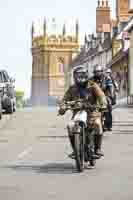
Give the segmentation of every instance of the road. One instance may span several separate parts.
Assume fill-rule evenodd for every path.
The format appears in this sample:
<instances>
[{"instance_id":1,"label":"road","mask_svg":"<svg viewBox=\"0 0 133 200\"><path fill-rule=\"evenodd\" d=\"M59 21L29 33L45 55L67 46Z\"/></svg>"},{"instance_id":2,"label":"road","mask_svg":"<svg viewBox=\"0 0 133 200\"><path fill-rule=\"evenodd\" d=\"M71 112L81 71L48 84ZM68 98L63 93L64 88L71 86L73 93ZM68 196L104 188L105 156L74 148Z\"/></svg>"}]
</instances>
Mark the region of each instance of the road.
<instances>
[{"instance_id":1,"label":"road","mask_svg":"<svg viewBox=\"0 0 133 200\"><path fill-rule=\"evenodd\" d=\"M63 200L74 199L79 200L83 199L102 200L133 200L133 133L133 108L122 107L114 110L113 134L107 133L104 137L104 149L105 155L104 159L99 160L95 169L86 169L84 173L78 174L75 169L75 164L73 160L69 159L67 155L72 151L69 144L65 127L69 114L61 118L57 117L55 109L37 108L20 111L11 116L4 116L3 120L0 123L0 199L4 200Z\"/></svg>"}]
</instances>

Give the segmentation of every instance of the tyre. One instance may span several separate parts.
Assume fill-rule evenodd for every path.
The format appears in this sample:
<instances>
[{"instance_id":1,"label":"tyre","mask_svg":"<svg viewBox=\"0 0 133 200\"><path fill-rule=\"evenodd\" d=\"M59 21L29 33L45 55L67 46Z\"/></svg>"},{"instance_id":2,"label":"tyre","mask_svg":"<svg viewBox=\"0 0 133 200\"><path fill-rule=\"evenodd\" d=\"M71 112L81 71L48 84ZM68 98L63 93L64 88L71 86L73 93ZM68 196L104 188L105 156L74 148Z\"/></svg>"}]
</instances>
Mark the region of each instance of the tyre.
<instances>
[{"instance_id":1,"label":"tyre","mask_svg":"<svg viewBox=\"0 0 133 200\"><path fill-rule=\"evenodd\" d=\"M16 107L17 106L13 105L13 112L16 112Z\"/></svg>"},{"instance_id":2,"label":"tyre","mask_svg":"<svg viewBox=\"0 0 133 200\"><path fill-rule=\"evenodd\" d=\"M96 164L96 160L93 159L89 161L91 167L92 165L94 167Z\"/></svg>"},{"instance_id":3,"label":"tyre","mask_svg":"<svg viewBox=\"0 0 133 200\"><path fill-rule=\"evenodd\" d=\"M2 118L2 113L0 113L0 121Z\"/></svg>"},{"instance_id":4,"label":"tyre","mask_svg":"<svg viewBox=\"0 0 133 200\"><path fill-rule=\"evenodd\" d=\"M76 164L76 165L78 172L83 172L84 168L84 133L80 133L82 134L76 134L74 135L75 145L75 152L76 160L75 158Z\"/></svg>"},{"instance_id":5,"label":"tyre","mask_svg":"<svg viewBox=\"0 0 133 200\"><path fill-rule=\"evenodd\" d=\"M2 118L2 109L1 98L0 101L0 121Z\"/></svg>"},{"instance_id":6,"label":"tyre","mask_svg":"<svg viewBox=\"0 0 133 200\"><path fill-rule=\"evenodd\" d=\"M13 105L11 103L11 105L7 107L6 112L8 114L13 114Z\"/></svg>"}]
</instances>

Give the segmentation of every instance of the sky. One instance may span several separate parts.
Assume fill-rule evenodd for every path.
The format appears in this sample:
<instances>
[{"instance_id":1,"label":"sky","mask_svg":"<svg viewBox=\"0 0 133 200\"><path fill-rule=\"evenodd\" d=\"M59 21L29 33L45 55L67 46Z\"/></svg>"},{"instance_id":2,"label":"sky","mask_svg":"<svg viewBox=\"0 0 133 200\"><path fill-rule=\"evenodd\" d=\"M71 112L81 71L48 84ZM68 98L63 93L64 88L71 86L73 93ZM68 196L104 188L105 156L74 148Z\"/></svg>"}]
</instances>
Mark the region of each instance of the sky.
<instances>
[{"instance_id":1,"label":"sky","mask_svg":"<svg viewBox=\"0 0 133 200\"><path fill-rule=\"evenodd\" d=\"M0 11L0 53L0 69L6 69L9 73L10 76L15 78L16 82L16 89L24 90L25 94L25 98L30 96L31 82L32 64L32 60L30 48L31 48L31 26L32 22L39 23L43 21L44 17L49 21L49 27L51 26L50 21L55 18L59 28L61 30L64 22L70 25L74 20L78 19L80 28L80 38L82 39L85 33L90 33L95 31L95 14L96 10L97 0L24 0L20 1L16 0L1 0ZM112 16L115 17L115 0L110 0L109 2L113 11ZM73 30L71 25L68 30L69 31Z\"/></svg>"}]
</instances>

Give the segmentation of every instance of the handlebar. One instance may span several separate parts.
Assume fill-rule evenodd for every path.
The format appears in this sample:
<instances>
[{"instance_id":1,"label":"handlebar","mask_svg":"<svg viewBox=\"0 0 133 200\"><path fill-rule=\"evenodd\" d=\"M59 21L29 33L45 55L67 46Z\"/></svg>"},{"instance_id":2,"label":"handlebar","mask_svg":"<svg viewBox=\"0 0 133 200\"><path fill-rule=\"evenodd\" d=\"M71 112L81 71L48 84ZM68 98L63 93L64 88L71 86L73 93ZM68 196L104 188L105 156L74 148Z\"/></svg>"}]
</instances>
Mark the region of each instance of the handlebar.
<instances>
[{"instance_id":1,"label":"handlebar","mask_svg":"<svg viewBox=\"0 0 133 200\"><path fill-rule=\"evenodd\" d=\"M67 110L78 110L87 109L91 111L96 109L96 106L92 105L86 100L78 99L79 100L72 101L62 102L62 105L60 102L60 106L64 106L66 109Z\"/></svg>"}]
</instances>

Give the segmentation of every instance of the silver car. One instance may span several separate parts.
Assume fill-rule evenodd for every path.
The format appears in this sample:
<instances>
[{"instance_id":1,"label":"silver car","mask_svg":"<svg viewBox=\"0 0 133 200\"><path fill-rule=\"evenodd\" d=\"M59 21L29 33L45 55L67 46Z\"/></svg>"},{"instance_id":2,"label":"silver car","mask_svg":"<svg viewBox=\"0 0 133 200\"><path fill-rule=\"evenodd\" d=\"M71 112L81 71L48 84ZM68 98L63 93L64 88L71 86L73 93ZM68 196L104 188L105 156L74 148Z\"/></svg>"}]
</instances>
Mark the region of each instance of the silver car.
<instances>
[{"instance_id":1,"label":"silver car","mask_svg":"<svg viewBox=\"0 0 133 200\"><path fill-rule=\"evenodd\" d=\"M1 102L2 110L9 114L11 114L16 111L16 102L15 91L14 87L15 88L14 84L15 80L9 77L8 72L4 70L0 70L0 90Z\"/></svg>"}]
</instances>

